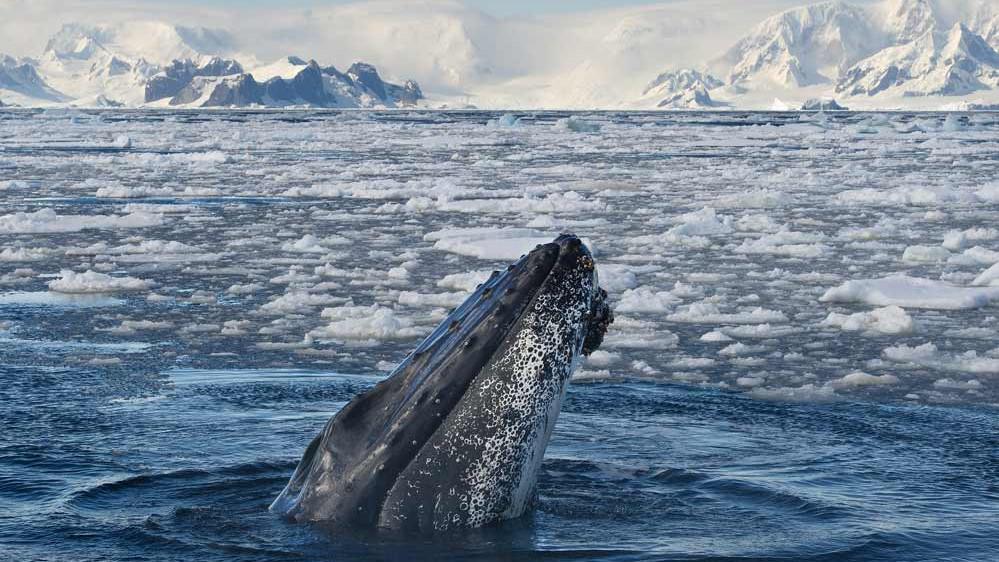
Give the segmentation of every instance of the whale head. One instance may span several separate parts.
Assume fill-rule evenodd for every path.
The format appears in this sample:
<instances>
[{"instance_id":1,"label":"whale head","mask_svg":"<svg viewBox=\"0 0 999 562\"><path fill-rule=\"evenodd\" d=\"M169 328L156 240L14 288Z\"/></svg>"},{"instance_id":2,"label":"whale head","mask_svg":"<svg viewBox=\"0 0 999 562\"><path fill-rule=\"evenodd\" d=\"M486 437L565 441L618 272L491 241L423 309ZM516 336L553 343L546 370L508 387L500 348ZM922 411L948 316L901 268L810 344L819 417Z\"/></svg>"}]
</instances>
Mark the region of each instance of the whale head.
<instances>
[{"instance_id":1,"label":"whale head","mask_svg":"<svg viewBox=\"0 0 999 562\"><path fill-rule=\"evenodd\" d=\"M476 527L522 515L532 504L540 465L563 400L568 380L581 357L599 347L612 317L598 280L592 253L576 235L562 235L550 243L541 245L502 272L496 272L444 320L384 381L354 399L335 415L308 447L288 485L270 508L297 521L311 521L340 526L418 530L441 530Z\"/></svg>"}]
</instances>

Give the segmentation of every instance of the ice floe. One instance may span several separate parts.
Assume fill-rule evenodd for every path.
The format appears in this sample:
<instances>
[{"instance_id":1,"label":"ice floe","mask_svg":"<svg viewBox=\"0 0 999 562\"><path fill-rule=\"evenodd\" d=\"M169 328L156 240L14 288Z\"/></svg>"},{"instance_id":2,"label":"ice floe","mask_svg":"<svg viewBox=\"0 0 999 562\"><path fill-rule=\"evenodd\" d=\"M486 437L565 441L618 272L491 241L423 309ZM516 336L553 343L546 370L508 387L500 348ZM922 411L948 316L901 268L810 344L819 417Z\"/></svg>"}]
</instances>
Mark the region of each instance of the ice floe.
<instances>
[{"instance_id":1,"label":"ice floe","mask_svg":"<svg viewBox=\"0 0 999 562\"><path fill-rule=\"evenodd\" d=\"M999 288L962 287L928 279L910 277L906 275L894 275L878 279L853 280L828 290L819 300L823 302L860 302L875 306L896 306L907 308L954 310L979 308L999 299Z\"/></svg>"},{"instance_id":2,"label":"ice floe","mask_svg":"<svg viewBox=\"0 0 999 562\"><path fill-rule=\"evenodd\" d=\"M892 361L940 370L979 374L999 374L999 358L983 356L973 350L958 354L942 353L934 343L926 343L918 346L899 345L887 348L883 351L884 357Z\"/></svg>"},{"instance_id":3,"label":"ice floe","mask_svg":"<svg viewBox=\"0 0 999 562\"><path fill-rule=\"evenodd\" d=\"M434 242L435 249L462 255L491 260L514 260L527 253L538 245L550 242L554 236L536 230L512 228L466 228L436 231L424 235L425 240Z\"/></svg>"},{"instance_id":4,"label":"ice floe","mask_svg":"<svg viewBox=\"0 0 999 562\"><path fill-rule=\"evenodd\" d=\"M141 212L136 212L125 215L59 215L51 209L42 209L34 212L19 212L0 216L0 233L48 233L75 232L88 229L108 229L139 228L159 225L163 223L163 215Z\"/></svg>"},{"instance_id":5,"label":"ice floe","mask_svg":"<svg viewBox=\"0 0 999 562\"><path fill-rule=\"evenodd\" d=\"M90 270L80 273L65 269L60 272L60 278L49 282L48 287L50 291L62 293L76 293L80 294L93 293L110 293L136 291L144 291L150 288L150 282L142 279L127 276L115 277Z\"/></svg>"},{"instance_id":6,"label":"ice floe","mask_svg":"<svg viewBox=\"0 0 999 562\"><path fill-rule=\"evenodd\" d=\"M882 308L878 308L868 312L861 312L850 314L830 313L821 325L838 328L844 331L856 331L869 333L894 335L909 334L914 331L915 323L910 315L902 307L891 305Z\"/></svg>"}]
</instances>

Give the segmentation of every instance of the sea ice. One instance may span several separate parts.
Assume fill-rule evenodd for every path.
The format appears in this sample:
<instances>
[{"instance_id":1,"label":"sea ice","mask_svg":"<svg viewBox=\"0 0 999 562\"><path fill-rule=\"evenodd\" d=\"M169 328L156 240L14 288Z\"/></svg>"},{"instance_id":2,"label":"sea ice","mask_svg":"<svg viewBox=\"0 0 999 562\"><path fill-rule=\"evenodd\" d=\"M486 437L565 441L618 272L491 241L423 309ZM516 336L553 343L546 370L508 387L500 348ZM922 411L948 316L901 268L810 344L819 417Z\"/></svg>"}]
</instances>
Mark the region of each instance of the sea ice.
<instances>
[{"instance_id":1,"label":"sea ice","mask_svg":"<svg viewBox=\"0 0 999 562\"><path fill-rule=\"evenodd\" d=\"M5 215L0 215L0 233L46 233L75 232L88 229L104 229L139 228L159 225L163 223L163 215L141 212L137 212L126 215L59 215L51 209L43 209L33 212L21 212Z\"/></svg>"},{"instance_id":2,"label":"sea ice","mask_svg":"<svg viewBox=\"0 0 999 562\"><path fill-rule=\"evenodd\" d=\"M822 323L823 326L835 327L845 331L858 331L870 333L896 335L913 333L915 324L913 320L900 306L891 305L886 307L876 309L869 312L860 312L848 315L836 313L830 313Z\"/></svg>"},{"instance_id":3,"label":"sea ice","mask_svg":"<svg viewBox=\"0 0 999 562\"><path fill-rule=\"evenodd\" d=\"M900 275L895 275L879 279L852 280L829 290L820 298L820 302L861 302L875 306L887 306L894 305L907 308L954 310L979 308L999 299L999 287L989 288L960 287L937 281Z\"/></svg>"},{"instance_id":4,"label":"sea ice","mask_svg":"<svg viewBox=\"0 0 999 562\"><path fill-rule=\"evenodd\" d=\"M149 281L132 277L114 277L90 270L80 273L65 269L60 272L61 277L48 283L49 290L54 292L83 294L92 293L109 293L133 291L144 291L151 287Z\"/></svg>"},{"instance_id":5,"label":"sea ice","mask_svg":"<svg viewBox=\"0 0 999 562\"><path fill-rule=\"evenodd\" d=\"M425 240L435 242L433 248L457 254L492 260L514 260L527 253L538 245L550 242L554 236L536 230L511 228L467 228L443 230L429 233L424 236Z\"/></svg>"},{"instance_id":6,"label":"sea ice","mask_svg":"<svg viewBox=\"0 0 999 562\"><path fill-rule=\"evenodd\" d=\"M424 333L421 329L414 327L411 320L399 316L391 309L376 304L369 306L356 306L349 304L339 307L327 308L322 311L321 316L330 320L329 324L315 329L309 333L313 337L321 339L346 340L382 340L409 339Z\"/></svg>"},{"instance_id":7,"label":"sea ice","mask_svg":"<svg viewBox=\"0 0 999 562\"><path fill-rule=\"evenodd\" d=\"M960 354L951 354L940 352L937 346L932 343L927 343L912 347L903 345L886 348L883 353L886 358L892 361L940 370L980 374L999 374L999 358L983 357L973 350Z\"/></svg>"}]
</instances>

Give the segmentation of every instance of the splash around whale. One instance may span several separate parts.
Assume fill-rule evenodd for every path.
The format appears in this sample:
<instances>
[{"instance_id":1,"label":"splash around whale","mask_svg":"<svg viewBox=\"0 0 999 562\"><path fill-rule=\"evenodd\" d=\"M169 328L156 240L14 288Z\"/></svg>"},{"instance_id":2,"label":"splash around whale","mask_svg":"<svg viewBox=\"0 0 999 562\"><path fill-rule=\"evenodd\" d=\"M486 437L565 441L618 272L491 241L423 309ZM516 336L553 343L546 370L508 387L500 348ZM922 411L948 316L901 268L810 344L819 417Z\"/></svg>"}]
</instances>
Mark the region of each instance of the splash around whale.
<instances>
[{"instance_id":1,"label":"splash around whale","mask_svg":"<svg viewBox=\"0 0 999 562\"><path fill-rule=\"evenodd\" d=\"M569 378L582 356L598 348L612 319L605 292L599 286L593 257L586 245L574 235L561 235L551 243L541 245L500 273L496 271L383 381L345 406L310 443L289 483L270 508L296 521L328 524L336 527L379 528L406 531L441 531L482 526L523 515L534 503L539 468L563 401Z\"/></svg>"}]
</instances>

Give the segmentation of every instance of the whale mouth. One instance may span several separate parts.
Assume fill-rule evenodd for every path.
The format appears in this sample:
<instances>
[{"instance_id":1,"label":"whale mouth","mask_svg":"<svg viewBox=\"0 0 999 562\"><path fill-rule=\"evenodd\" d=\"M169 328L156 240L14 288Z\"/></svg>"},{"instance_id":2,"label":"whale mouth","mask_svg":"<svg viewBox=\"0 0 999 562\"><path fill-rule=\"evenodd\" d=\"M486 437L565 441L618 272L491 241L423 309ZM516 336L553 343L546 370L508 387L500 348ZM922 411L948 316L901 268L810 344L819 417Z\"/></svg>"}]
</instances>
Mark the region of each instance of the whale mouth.
<instances>
[{"instance_id":1,"label":"whale mouth","mask_svg":"<svg viewBox=\"0 0 999 562\"><path fill-rule=\"evenodd\" d=\"M331 419L309 446L287 487L274 502L271 508L297 520L320 521L340 525L368 527L376 524L383 502L397 479L462 400L473 383L509 341L510 334L523 330L524 318L540 307L561 315L560 309L575 310L579 337L563 345L566 358L592 352L600 343L612 319L605 292L598 287L594 256L578 236L563 233L551 243L542 244L500 272L495 272L459 306L385 379L368 392L354 399ZM562 300L551 300L554 293Z\"/></svg>"}]
</instances>

